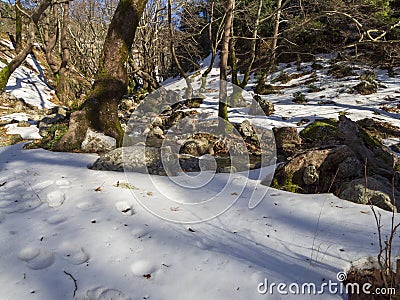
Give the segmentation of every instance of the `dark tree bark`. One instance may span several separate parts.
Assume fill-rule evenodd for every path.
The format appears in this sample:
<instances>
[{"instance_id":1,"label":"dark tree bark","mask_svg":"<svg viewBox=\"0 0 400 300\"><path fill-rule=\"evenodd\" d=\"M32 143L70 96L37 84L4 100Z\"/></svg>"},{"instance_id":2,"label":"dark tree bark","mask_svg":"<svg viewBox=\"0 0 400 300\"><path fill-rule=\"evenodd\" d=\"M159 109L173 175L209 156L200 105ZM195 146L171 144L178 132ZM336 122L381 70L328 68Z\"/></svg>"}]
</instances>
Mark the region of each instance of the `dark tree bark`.
<instances>
[{"instance_id":1,"label":"dark tree bark","mask_svg":"<svg viewBox=\"0 0 400 300\"><path fill-rule=\"evenodd\" d=\"M218 114L219 118L219 124L220 130L225 129L225 121L228 121L227 98L227 72L229 49L229 45L231 36L233 15L233 11L235 0L226 0L226 14L224 22L224 29L222 43L221 51L220 70L220 78L219 101L219 110Z\"/></svg>"},{"instance_id":2,"label":"dark tree bark","mask_svg":"<svg viewBox=\"0 0 400 300\"><path fill-rule=\"evenodd\" d=\"M123 132L118 117L118 105L123 97L126 93L128 85L128 77L126 65L137 27L148 0L119 0L116 10L109 26L107 35L104 43L99 65L92 91L80 110L71 115L70 127L67 133L59 142L56 149L64 151L80 150L82 141L84 140L86 132L89 127L95 130L115 138L118 146L122 146Z\"/></svg>"},{"instance_id":3,"label":"dark tree bark","mask_svg":"<svg viewBox=\"0 0 400 300\"><path fill-rule=\"evenodd\" d=\"M15 35L16 33L15 42L15 49L18 54L22 49L22 19L21 4L21 0L16 0L15 5L16 23L15 21L16 28Z\"/></svg>"},{"instance_id":4,"label":"dark tree bark","mask_svg":"<svg viewBox=\"0 0 400 300\"><path fill-rule=\"evenodd\" d=\"M7 84L8 80L11 75L21 64L32 51L35 38L35 30L41 15L50 5L52 1L50 0L43 0L36 8L30 16L30 22L28 27L27 38L26 46L16 55L12 61L7 64L7 66L0 70L0 90L3 92Z\"/></svg>"}]
</instances>

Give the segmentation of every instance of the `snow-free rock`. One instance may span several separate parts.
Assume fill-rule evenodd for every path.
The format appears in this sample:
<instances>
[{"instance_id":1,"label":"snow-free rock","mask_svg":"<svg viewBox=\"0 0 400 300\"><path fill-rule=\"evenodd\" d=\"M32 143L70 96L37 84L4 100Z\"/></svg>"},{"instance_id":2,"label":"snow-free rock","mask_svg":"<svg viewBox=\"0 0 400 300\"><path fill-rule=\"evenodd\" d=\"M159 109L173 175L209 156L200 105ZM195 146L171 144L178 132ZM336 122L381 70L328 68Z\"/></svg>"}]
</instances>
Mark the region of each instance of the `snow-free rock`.
<instances>
[{"instance_id":1,"label":"snow-free rock","mask_svg":"<svg viewBox=\"0 0 400 300\"><path fill-rule=\"evenodd\" d=\"M112 137L104 135L105 134L94 131L89 128L86 133L85 139L82 143L81 149L85 152L97 153L101 153L105 152L110 151L116 148L116 139Z\"/></svg>"},{"instance_id":2,"label":"snow-free rock","mask_svg":"<svg viewBox=\"0 0 400 300\"><path fill-rule=\"evenodd\" d=\"M345 185L343 191L339 195L340 198L351 201L356 203L365 204L372 204L386 210L392 210L397 211L396 207L392 204L393 202L392 195L394 190L396 200L397 199L400 199L400 192L395 189L393 189L390 183L387 179L378 175L376 175L365 178L367 179L362 178L356 179Z\"/></svg>"},{"instance_id":3,"label":"snow-free rock","mask_svg":"<svg viewBox=\"0 0 400 300\"><path fill-rule=\"evenodd\" d=\"M129 147L123 147L115 149L103 155L94 162L90 167L91 169L109 171L131 171L143 173L158 174L163 173L163 168L161 158L161 152L160 148L137 146L131 146Z\"/></svg>"},{"instance_id":4,"label":"snow-free rock","mask_svg":"<svg viewBox=\"0 0 400 300\"><path fill-rule=\"evenodd\" d=\"M274 105L272 102L265 99L258 95L255 95L251 105L250 107L249 114L252 115L264 115L268 116L273 114L275 109L274 110Z\"/></svg>"}]
</instances>

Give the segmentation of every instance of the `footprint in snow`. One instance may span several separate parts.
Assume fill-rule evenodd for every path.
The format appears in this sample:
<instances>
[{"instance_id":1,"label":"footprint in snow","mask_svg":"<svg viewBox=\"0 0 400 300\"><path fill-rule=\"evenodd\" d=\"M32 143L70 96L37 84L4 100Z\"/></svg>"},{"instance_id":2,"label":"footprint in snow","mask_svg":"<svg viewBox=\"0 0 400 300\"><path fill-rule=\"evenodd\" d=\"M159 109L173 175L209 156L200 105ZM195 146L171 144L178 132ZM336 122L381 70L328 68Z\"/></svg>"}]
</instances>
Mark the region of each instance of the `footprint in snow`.
<instances>
[{"instance_id":1,"label":"footprint in snow","mask_svg":"<svg viewBox=\"0 0 400 300\"><path fill-rule=\"evenodd\" d=\"M84 263L89 260L89 256L82 247L77 244L70 242L63 242L60 247L59 253L63 256L62 257L70 263L75 265L79 265Z\"/></svg>"},{"instance_id":2,"label":"footprint in snow","mask_svg":"<svg viewBox=\"0 0 400 300\"><path fill-rule=\"evenodd\" d=\"M38 192L54 184L54 181L52 180L48 180L46 181L40 182L36 184L31 187L28 187L27 190L30 191L35 190L33 191Z\"/></svg>"},{"instance_id":3,"label":"footprint in snow","mask_svg":"<svg viewBox=\"0 0 400 300\"><path fill-rule=\"evenodd\" d=\"M56 215L53 215L46 220L47 223L53 225L59 224L63 222L67 219L65 216L58 214L54 214Z\"/></svg>"},{"instance_id":4,"label":"footprint in snow","mask_svg":"<svg viewBox=\"0 0 400 300\"><path fill-rule=\"evenodd\" d=\"M77 208L81 209L82 211L95 212L99 211L100 209L100 208L97 204L88 202L82 202L77 205Z\"/></svg>"},{"instance_id":5,"label":"footprint in snow","mask_svg":"<svg viewBox=\"0 0 400 300\"><path fill-rule=\"evenodd\" d=\"M50 266L54 263L54 257L53 253L49 250L43 248L31 247L27 247L25 248L19 252L18 257L20 260L25 261L28 267L35 270L38 270L46 268Z\"/></svg>"},{"instance_id":6,"label":"footprint in snow","mask_svg":"<svg viewBox=\"0 0 400 300\"><path fill-rule=\"evenodd\" d=\"M61 206L64 202L66 197L64 192L59 191L58 189L47 194L47 201L49 206L52 207L57 207Z\"/></svg>"},{"instance_id":7,"label":"footprint in snow","mask_svg":"<svg viewBox=\"0 0 400 300\"><path fill-rule=\"evenodd\" d=\"M129 216L133 215L135 212L133 208L129 203L124 201L120 201L115 204L117 210L123 214Z\"/></svg>"},{"instance_id":8,"label":"footprint in snow","mask_svg":"<svg viewBox=\"0 0 400 300\"><path fill-rule=\"evenodd\" d=\"M62 187L66 187L70 185L70 181L65 179L60 179L62 180L58 180L54 183L58 186Z\"/></svg>"},{"instance_id":9,"label":"footprint in snow","mask_svg":"<svg viewBox=\"0 0 400 300\"><path fill-rule=\"evenodd\" d=\"M100 287L86 291L85 295L79 296L73 299L80 300L88 300L86 299L95 300L111 300L109 299L117 300L130 300L131 298L124 295L124 293L116 289L108 289L103 287Z\"/></svg>"},{"instance_id":10,"label":"footprint in snow","mask_svg":"<svg viewBox=\"0 0 400 300\"><path fill-rule=\"evenodd\" d=\"M8 202L8 206L5 202L2 202L0 206L3 208L3 212L7 214L18 213L16 212L21 213L29 211L34 209L40 206L43 203L35 196L37 195L30 194L26 194L28 195L24 195L21 197L15 198L12 202Z\"/></svg>"}]
</instances>

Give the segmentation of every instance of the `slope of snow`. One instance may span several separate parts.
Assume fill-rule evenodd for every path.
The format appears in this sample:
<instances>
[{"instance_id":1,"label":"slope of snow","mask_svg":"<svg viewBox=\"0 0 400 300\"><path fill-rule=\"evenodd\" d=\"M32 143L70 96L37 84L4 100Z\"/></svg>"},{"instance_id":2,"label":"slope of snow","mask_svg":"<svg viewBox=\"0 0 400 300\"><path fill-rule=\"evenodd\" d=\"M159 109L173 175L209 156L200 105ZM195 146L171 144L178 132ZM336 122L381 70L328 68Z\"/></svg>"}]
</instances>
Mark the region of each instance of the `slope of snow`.
<instances>
[{"instance_id":1,"label":"slope of snow","mask_svg":"<svg viewBox=\"0 0 400 300\"><path fill-rule=\"evenodd\" d=\"M261 96L274 103L275 113L266 120L270 127L293 126L301 130L310 122L322 118L338 118L339 114L345 114L354 121L365 118L370 118L380 121L384 121L400 127L400 113L388 112L381 108L386 107L394 107L400 103L400 74L390 78L386 70L375 69L362 65L351 65L357 75L340 79L335 78L327 73L332 63L330 61L331 57L326 55L317 55L316 62L325 68L321 70L313 70L310 63L301 63L302 71L297 71L296 63L286 64L280 64L277 71L268 77L267 84L284 72L290 75L300 74L299 78L293 79L284 84L280 82L271 83L276 86L285 87L275 94ZM375 72L377 79L381 85L376 93L369 95L362 95L351 92L351 88L360 82L360 75L366 70ZM219 69L215 66L207 79L209 84L208 88L218 89L216 82L219 76ZM176 80L169 80L164 83L169 89L182 90L186 85L184 79ZM297 104L292 101L295 92L302 92L307 98L307 104ZM199 89L201 82L201 74L206 68L205 66L199 75L195 73L192 77L194 90ZM254 76L245 89L251 94L255 94L252 90L257 83ZM309 93L310 85L314 85L322 91ZM312 77L312 73L315 73L315 82L307 83ZM298 123L303 119L308 119L308 122Z\"/></svg>"},{"instance_id":2,"label":"slope of snow","mask_svg":"<svg viewBox=\"0 0 400 300\"><path fill-rule=\"evenodd\" d=\"M125 181L124 173L87 170L86 165L96 159L95 155L53 153L42 150L21 151L21 144L1 149L0 160L0 241L0 286L0 299L71 299L75 291L73 277L77 283L76 299L266 299L280 299L283 295L260 295L256 286L265 281L279 283L313 283L319 285L330 280L337 282L336 273L349 268L352 262L378 253L375 223L370 208L341 200L332 195L299 195L271 189L258 208L249 211L247 200L242 198L224 214L209 222L191 225L174 224L158 218L144 210L132 196L131 192L145 201L162 201L162 195L157 194L157 185L153 185L144 174L135 174L134 189L130 190L116 185ZM383 230L386 234L391 214L378 209L382 216ZM326 292L316 297L320 299L339 299L341 295L331 295ZM237 188L233 185L227 187L229 194L235 195ZM291 295L296 299L311 299L310 295ZM168 181L167 177L159 177L159 182ZM127 206L133 213L125 214ZM400 249L397 240L394 249ZM179 215L179 208L172 211Z\"/></svg>"},{"instance_id":3,"label":"slope of snow","mask_svg":"<svg viewBox=\"0 0 400 300\"><path fill-rule=\"evenodd\" d=\"M22 65L15 70L8 81L5 91L10 93L17 98L22 99L27 103L38 108L50 108L55 105L50 101L54 98L55 93L53 89L50 88L45 79L43 71L40 65L30 53L25 61L29 66L29 68ZM13 47L11 43L5 40L1 40L1 43L13 50ZM3 62L0 62L0 69L6 66ZM11 61L11 57L6 57L6 61Z\"/></svg>"}]
</instances>

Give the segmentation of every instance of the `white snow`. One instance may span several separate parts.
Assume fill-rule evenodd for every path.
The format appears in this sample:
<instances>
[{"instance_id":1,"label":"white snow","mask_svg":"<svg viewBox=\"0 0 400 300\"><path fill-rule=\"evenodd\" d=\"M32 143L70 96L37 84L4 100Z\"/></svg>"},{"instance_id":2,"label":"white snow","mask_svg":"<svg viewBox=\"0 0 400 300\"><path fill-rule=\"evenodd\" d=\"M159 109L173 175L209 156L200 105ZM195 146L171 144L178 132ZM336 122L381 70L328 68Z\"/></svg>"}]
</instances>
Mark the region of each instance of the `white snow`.
<instances>
[{"instance_id":1,"label":"white snow","mask_svg":"<svg viewBox=\"0 0 400 300\"><path fill-rule=\"evenodd\" d=\"M1 230L0 235L0 271L1 299L71 299L74 291L74 283L64 270L77 280L77 299L86 299L90 294L96 299L110 299L108 295L122 295L128 299L258 299L280 299L280 294L260 295L256 287L267 278L268 282L303 283L311 282L318 285L329 280L337 282L336 273L349 268L352 262L371 256L375 257L378 252L376 229L371 211L368 207L341 200L331 194L313 195L299 195L271 189L257 208L249 210L247 198L242 198L226 212L215 219L204 223L183 225L167 222L149 213L130 194L160 204L164 198L157 194L157 186L152 184L146 174L134 174L136 190L115 187L117 181L124 182L124 173L93 171L85 167L97 158L93 155L54 153L43 150L21 150L21 145L1 148L0 161L0 197ZM383 232L387 234L391 213L376 209L382 214ZM226 198L237 191L237 187L227 186ZM339 299L340 295L331 295L326 292L322 299ZM311 299L311 295L297 295L294 299ZM395 240L394 254L399 255L399 242ZM167 183L168 177L158 177L157 183ZM57 206L47 206L48 199L55 199ZM132 214L120 212L130 207ZM183 201L182 195L176 194L176 198ZM65 194L65 201L58 201ZM178 209L172 212L179 215ZM95 191L101 185L101 191Z\"/></svg>"},{"instance_id":2,"label":"white snow","mask_svg":"<svg viewBox=\"0 0 400 300\"><path fill-rule=\"evenodd\" d=\"M43 138L39 135L39 130L37 126L33 125L32 125L28 127L18 127L18 124L12 123L14 124L8 124L4 127L7 129L7 134L19 134L24 139L39 139Z\"/></svg>"},{"instance_id":3,"label":"white snow","mask_svg":"<svg viewBox=\"0 0 400 300\"><path fill-rule=\"evenodd\" d=\"M10 77L5 90L6 92L10 92L13 96L23 99L26 103L39 108L50 108L55 105L50 101L54 98L55 92L46 82L42 68L35 58L30 53L25 61L28 64L29 68L23 65L17 68ZM3 45L12 46L7 40L0 40ZM0 69L6 66L6 64L0 61ZM12 58L6 57L7 61L11 61Z\"/></svg>"}]
</instances>

